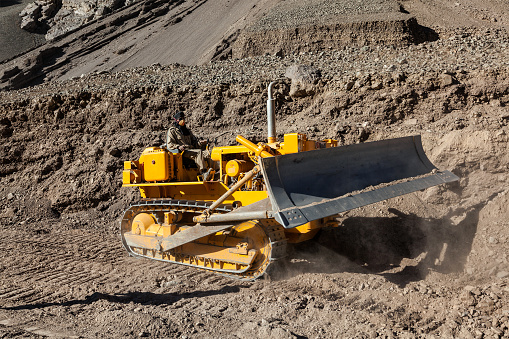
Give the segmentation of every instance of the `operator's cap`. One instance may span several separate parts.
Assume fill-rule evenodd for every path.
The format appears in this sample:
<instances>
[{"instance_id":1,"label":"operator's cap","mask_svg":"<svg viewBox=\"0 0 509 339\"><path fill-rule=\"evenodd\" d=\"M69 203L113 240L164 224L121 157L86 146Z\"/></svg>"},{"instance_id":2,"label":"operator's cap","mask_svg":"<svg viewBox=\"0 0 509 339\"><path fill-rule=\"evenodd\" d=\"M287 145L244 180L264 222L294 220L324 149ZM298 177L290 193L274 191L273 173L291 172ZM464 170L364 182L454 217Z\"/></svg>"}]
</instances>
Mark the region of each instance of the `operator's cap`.
<instances>
[{"instance_id":1,"label":"operator's cap","mask_svg":"<svg viewBox=\"0 0 509 339\"><path fill-rule=\"evenodd\" d=\"M180 111L176 113L175 112L174 119L178 121L184 119L185 117L184 112Z\"/></svg>"}]
</instances>

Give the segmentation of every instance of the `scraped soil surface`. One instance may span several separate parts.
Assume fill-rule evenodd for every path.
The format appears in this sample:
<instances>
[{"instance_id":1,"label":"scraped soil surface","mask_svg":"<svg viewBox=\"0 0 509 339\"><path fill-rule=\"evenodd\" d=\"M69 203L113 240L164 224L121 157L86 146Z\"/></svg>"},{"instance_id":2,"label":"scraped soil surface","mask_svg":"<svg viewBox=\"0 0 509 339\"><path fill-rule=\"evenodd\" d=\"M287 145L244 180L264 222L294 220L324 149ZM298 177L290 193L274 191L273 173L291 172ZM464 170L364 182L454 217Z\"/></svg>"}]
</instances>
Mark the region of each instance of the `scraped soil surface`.
<instances>
[{"instance_id":1,"label":"scraped soil surface","mask_svg":"<svg viewBox=\"0 0 509 339\"><path fill-rule=\"evenodd\" d=\"M439 40L406 46L357 46L280 56L272 55L220 61L203 66L161 65L85 75L79 78L0 93L0 338L84 337L267 338L371 338L382 337L423 338L509 338L509 67L507 17L503 1L469 3L402 1L403 8L439 35ZM257 142L266 139L265 106L267 84L277 78L275 89L278 138L285 133L302 132L315 139L335 138L343 145L420 134L426 154L438 168L450 170L461 178L458 182L432 188L344 213L339 227L322 230L313 241L293 246L275 278L246 283L184 267L128 257L117 233L120 217L129 204L139 199L137 190L120 187L123 160L135 160L146 146L161 145L170 118L177 109L187 111L192 130L215 145L234 144L237 133ZM319 70L316 81L299 85L284 76L288 67L297 64ZM441 22L447 10L459 11L454 21Z\"/></svg>"}]
</instances>

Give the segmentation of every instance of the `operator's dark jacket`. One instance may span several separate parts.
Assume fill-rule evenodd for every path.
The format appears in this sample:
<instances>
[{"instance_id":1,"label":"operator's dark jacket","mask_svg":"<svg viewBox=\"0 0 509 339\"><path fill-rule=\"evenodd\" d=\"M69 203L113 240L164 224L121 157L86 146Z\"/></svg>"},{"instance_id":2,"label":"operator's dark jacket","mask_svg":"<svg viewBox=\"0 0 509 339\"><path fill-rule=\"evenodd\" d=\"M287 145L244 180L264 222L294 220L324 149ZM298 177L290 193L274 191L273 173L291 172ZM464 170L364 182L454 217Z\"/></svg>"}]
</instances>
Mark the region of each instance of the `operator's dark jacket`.
<instances>
[{"instance_id":1,"label":"operator's dark jacket","mask_svg":"<svg viewBox=\"0 0 509 339\"><path fill-rule=\"evenodd\" d=\"M187 149L200 149L200 145L197 138L193 134L190 130L188 135L184 135L175 125L171 125L168 130L167 135L167 149L177 149L181 146L183 146Z\"/></svg>"}]
</instances>

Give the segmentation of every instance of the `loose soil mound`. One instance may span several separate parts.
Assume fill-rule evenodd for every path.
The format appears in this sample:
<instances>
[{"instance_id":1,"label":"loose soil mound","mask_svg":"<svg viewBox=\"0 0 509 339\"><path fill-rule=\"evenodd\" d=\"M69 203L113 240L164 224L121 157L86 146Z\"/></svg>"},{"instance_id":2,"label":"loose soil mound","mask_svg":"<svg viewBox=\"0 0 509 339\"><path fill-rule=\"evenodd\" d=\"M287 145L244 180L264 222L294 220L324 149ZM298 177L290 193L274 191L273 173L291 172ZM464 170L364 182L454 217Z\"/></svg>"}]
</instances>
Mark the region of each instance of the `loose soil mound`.
<instances>
[{"instance_id":1,"label":"loose soil mound","mask_svg":"<svg viewBox=\"0 0 509 339\"><path fill-rule=\"evenodd\" d=\"M294 0L281 2L273 7L268 14L256 21L240 33L239 37L233 44L232 54L234 58L243 58L255 55L262 55L266 53L280 55L285 55L303 52L314 52L348 46L390 45L405 45L433 40L438 37L433 31L418 24L413 16L402 12L399 3L392 1L365 2L360 7L358 3L347 1L320 1Z\"/></svg>"}]
</instances>

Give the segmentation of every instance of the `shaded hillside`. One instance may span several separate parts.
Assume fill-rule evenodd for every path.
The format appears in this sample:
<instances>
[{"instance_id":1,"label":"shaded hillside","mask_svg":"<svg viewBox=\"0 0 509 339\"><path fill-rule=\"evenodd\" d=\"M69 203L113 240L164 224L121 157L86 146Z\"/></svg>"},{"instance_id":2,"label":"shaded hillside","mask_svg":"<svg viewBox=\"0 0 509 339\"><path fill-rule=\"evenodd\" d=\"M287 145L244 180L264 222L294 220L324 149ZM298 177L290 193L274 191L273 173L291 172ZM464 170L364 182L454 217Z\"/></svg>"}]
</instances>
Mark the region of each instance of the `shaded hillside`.
<instances>
[{"instance_id":1,"label":"shaded hillside","mask_svg":"<svg viewBox=\"0 0 509 339\"><path fill-rule=\"evenodd\" d=\"M172 1L146 0L121 9L103 19L90 22L80 29L54 41L50 42L11 61L0 65L0 87L5 88L13 87L17 88L45 81L67 79L96 71L112 71L158 63L165 64L175 63L192 64L207 62L217 54L216 50L223 40L227 40L231 34L244 27L261 9L257 3L264 4L261 0L243 1Z\"/></svg>"},{"instance_id":2,"label":"shaded hillside","mask_svg":"<svg viewBox=\"0 0 509 339\"><path fill-rule=\"evenodd\" d=\"M22 30L20 26L21 20L19 14L24 7L31 1L29 0L18 1L16 0L4 0L0 5L0 62L6 60L23 53L30 49L34 48L45 42L43 34L35 34Z\"/></svg>"}]
</instances>

